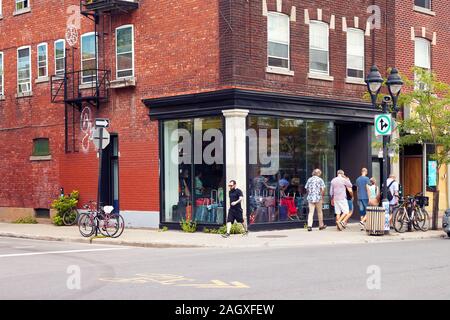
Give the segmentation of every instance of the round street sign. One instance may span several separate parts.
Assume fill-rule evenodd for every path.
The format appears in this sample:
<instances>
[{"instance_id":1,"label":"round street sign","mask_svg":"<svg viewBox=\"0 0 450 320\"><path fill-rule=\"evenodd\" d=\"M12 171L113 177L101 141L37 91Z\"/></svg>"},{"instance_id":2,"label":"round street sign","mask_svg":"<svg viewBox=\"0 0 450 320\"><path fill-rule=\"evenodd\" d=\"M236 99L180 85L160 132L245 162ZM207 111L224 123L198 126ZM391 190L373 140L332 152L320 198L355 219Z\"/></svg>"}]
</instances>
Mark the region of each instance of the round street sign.
<instances>
[{"instance_id":1,"label":"round street sign","mask_svg":"<svg viewBox=\"0 0 450 320\"><path fill-rule=\"evenodd\" d=\"M375 133L377 136L380 135L391 135L392 131L392 122L391 115L389 114L383 114L375 116L375 124L374 122L375 129Z\"/></svg>"},{"instance_id":2,"label":"round street sign","mask_svg":"<svg viewBox=\"0 0 450 320\"><path fill-rule=\"evenodd\" d=\"M108 145L110 142L110 135L108 131L104 128L100 128L102 127L96 129L93 138L93 142L97 150L99 149L100 141L100 130L103 130L102 149L105 149Z\"/></svg>"}]
</instances>

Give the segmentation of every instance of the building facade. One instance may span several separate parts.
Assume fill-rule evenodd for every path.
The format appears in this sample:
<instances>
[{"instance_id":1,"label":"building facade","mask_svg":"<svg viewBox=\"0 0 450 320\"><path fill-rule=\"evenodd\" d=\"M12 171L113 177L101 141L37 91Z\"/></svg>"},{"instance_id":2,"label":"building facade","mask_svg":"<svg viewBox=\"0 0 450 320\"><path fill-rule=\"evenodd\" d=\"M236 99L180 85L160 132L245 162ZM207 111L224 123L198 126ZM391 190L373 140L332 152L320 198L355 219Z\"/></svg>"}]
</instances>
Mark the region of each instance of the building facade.
<instances>
[{"instance_id":1,"label":"building facade","mask_svg":"<svg viewBox=\"0 0 450 320\"><path fill-rule=\"evenodd\" d=\"M331 4L327 1L261 0L201 1L106 0L102 1L3 1L0 22L0 142L0 219L7 220L21 215L45 212L61 191L80 190L80 204L97 198L98 160L93 141L95 118L110 118L110 143L103 153L101 203L112 205L122 213L128 226L143 227L178 226L181 219L196 220L201 226L223 225L227 204L226 182L234 178L246 196L244 208L252 228L304 227L305 218L304 184L314 168L321 168L327 187L339 167L354 181L362 167L368 167L380 179L380 161L372 144L373 118L378 112L362 97L367 90L363 79L374 62L385 76L388 67L398 66L402 72L414 65L414 46L427 47L412 38L413 30L429 40L433 59L432 67L446 56L445 34L436 19L449 16L443 7L436 6L434 16L406 1L402 7L397 1L342 1ZM333 219L327 195L324 202L325 218ZM296 212L286 211L283 196L292 201Z\"/></svg>"}]
</instances>

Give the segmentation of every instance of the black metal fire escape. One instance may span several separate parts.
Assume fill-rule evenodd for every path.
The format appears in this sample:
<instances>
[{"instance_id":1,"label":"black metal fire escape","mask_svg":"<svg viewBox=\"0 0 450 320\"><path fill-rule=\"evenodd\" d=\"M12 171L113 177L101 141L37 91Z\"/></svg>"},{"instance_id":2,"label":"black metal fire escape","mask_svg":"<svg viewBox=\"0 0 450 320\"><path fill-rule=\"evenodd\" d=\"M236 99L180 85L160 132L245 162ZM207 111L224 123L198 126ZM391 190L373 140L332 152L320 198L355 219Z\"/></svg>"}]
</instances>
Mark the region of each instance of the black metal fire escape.
<instances>
[{"instance_id":1,"label":"black metal fire escape","mask_svg":"<svg viewBox=\"0 0 450 320\"><path fill-rule=\"evenodd\" d=\"M79 55L76 54L78 48L73 45L70 49L66 47L64 63L65 62L64 74L60 74L51 76L51 103L65 103L65 145L66 152L73 152L77 151L76 143L77 135L77 124L79 124L80 114L85 106L93 107L98 110L101 105L107 103L109 98L109 88L111 68L105 56L106 46L111 40L111 15L120 14L125 14L138 8L138 0L80 0L80 11L82 15L90 19L94 22L95 56L95 63L96 67L90 69L78 67L74 59L81 59L81 49ZM69 136L72 141L69 143Z\"/></svg>"}]
</instances>

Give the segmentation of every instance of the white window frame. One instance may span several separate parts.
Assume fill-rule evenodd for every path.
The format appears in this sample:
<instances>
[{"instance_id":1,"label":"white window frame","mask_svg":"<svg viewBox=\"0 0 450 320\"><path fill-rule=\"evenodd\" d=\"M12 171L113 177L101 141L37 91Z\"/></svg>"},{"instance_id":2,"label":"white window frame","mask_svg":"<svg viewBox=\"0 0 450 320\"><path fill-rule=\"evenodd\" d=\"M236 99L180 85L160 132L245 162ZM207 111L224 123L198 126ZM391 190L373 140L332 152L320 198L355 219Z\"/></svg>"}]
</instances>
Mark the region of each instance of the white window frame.
<instances>
[{"instance_id":1,"label":"white window frame","mask_svg":"<svg viewBox=\"0 0 450 320\"><path fill-rule=\"evenodd\" d=\"M126 25L124 25L117 28L116 27L115 36L115 44L116 64L116 79L121 79L134 77L135 73L135 65L134 61L135 57L134 40L134 25L130 24ZM131 26L132 40L131 44L132 62L132 70L131 68L132 74L130 74L132 75L119 77L119 72L128 71L131 69L118 70L118 53L117 51L118 49L118 44L117 37L118 31L122 29L130 28ZM123 54L127 54L131 52L127 52L125 53L120 53Z\"/></svg>"},{"instance_id":2,"label":"white window frame","mask_svg":"<svg viewBox=\"0 0 450 320\"><path fill-rule=\"evenodd\" d=\"M94 40L95 46L97 46L97 48L95 48L94 53L98 53L98 45L96 40L96 36L95 32L90 32L86 33L81 36L80 45L80 49L81 69L81 84L90 84L95 83L98 78L98 74L97 74L90 76L86 76L87 77L91 77L94 79L91 81L86 81L84 80L85 76L83 75L83 69L84 71L83 64L83 38L85 38L89 36L94 36ZM96 63L96 68L98 71L98 61L97 57L95 57Z\"/></svg>"},{"instance_id":3,"label":"white window frame","mask_svg":"<svg viewBox=\"0 0 450 320\"><path fill-rule=\"evenodd\" d=\"M267 17L267 67L270 68L278 69L283 70L290 70L291 66L290 59L290 19L288 15L282 13L276 12L270 11L272 12L268 12ZM288 33L287 37L288 39L287 43L282 42L270 41L269 38L269 18L271 15L274 16L282 16L286 18L287 16L288 26L287 31ZM278 44L287 45L288 47L288 54L287 58L288 62L288 66L285 68L286 67L271 66L269 63L269 58L286 59L285 57L271 56L269 54L269 42L278 43Z\"/></svg>"},{"instance_id":4,"label":"white window frame","mask_svg":"<svg viewBox=\"0 0 450 320\"><path fill-rule=\"evenodd\" d=\"M13 11L18 12L29 9L31 7L30 0L15 0L15 10ZM24 8L18 9L18 4L20 3L24 3L27 2L27 6L22 7Z\"/></svg>"},{"instance_id":5,"label":"white window frame","mask_svg":"<svg viewBox=\"0 0 450 320\"><path fill-rule=\"evenodd\" d=\"M0 0L0 19L2 16L2 0Z\"/></svg>"},{"instance_id":6,"label":"white window frame","mask_svg":"<svg viewBox=\"0 0 450 320\"><path fill-rule=\"evenodd\" d=\"M326 23L321 21L315 20L311 20L309 23L309 29L310 27L309 36L309 62L308 60L310 74L317 75L322 75L329 76L330 74L330 62L329 55L330 57L329 38L329 25ZM311 26L313 25L322 25L326 26L327 34L326 33L327 43L327 71L326 73L321 70L319 70L311 69ZM314 50L322 50L320 49L315 49L314 47Z\"/></svg>"},{"instance_id":7,"label":"white window frame","mask_svg":"<svg viewBox=\"0 0 450 320\"><path fill-rule=\"evenodd\" d=\"M32 92L32 73L31 54L32 54L31 50L31 46L22 46L17 49L17 93L20 94L27 94ZM29 69L30 73L29 84L29 90L27 91L20 91L19 76L19 51L24 49L28 49L29 53Z\"/></svg>"},{"instance_id":8,"label":"white window frame","mask_svg":"<svg viewBox=\"0 0 450 320\"><path fill-rule=\"evenodd\" d=\"M54 42L54 50L55 68L55 75L62 76L64 76L65 70L65 61L66 57L65 46L65 40L63 39L59 39ZM56 53L57 48L57 44L62 42L63 46L63 57L57 57L57 51ZM57 68L57 60L59 59L63 59L63 62L64 68L59 70Z\"/></svg>"},{"instance_id":9,"label":"white window frame","mask_svg":"<svg viewBox=\"0 0 450 320\"><path fill-rule=\"evenodd\" d=\"M48 76L48 44L46 43L41 43L37 45L37 75L38 79L47 78ZM41 68L40 63L43 62L39 60L39 48L42 46L46 47L45 48L45 75L41 76L39 74L39 69Z\"/></svg>"},{"instance_id":10,"label":"white window frame","mask_svg":"<svg viewBox=\"0 0 450 320\"><path fill-rule=\"evenodd\" d=\"M429 0L429 7L425 7L417 5L415 1L415 0L414 1L414 7L416 7L431 11L432 9L432 0Z\"/></svg>"},{"instance_id":11,"label":"white window frame","mask_svg":"<svg viewBox=\"0 0 450 320\"><path fill-rule=\"evenodd\" d=\"M414 42L414 66L422 69L431 71L431 41L425 38L419 37L415 37ZM417 52L416 43L418 42L422 42L427 44L428 54L428 66L418 65L417 64ZM419 82L417 79L417 75L415 73L414 75L414 86L415 90L420 89L424 90L428 89L424 86L424 84Z\"/></svg>"},{"instance_id":12,"label":"white window frame","mask_svg":"<svg viewBox=\"0 0 450 320\"><path fill-rule=\"evenodd\" d=\"M355 28L348 28L347 30L346 55L347 59L346 66L346 78L351 81L359 81L364 80L365 70L365 35L364 30L359 29ZM362 47L363 53L362 57L363 61L362 66L362 77L352 77L348 75L348 71L349 69L348 65L349 49L349 34L351 34L352 33L358 33L358 36L362 36L363 42Z\"/></svg>"},{"instance_id":13,"label":"white window frame","mask_svg":"<svg viewBox=\"0 0 450 320\"><path fill-rule=\"evenodd\" d=\"M4 53L2 52L0 52L1 61L0 62L0 97L3 96L4 96L4 73L5 75L4 68Z\"/></svg>"}]
</instances>

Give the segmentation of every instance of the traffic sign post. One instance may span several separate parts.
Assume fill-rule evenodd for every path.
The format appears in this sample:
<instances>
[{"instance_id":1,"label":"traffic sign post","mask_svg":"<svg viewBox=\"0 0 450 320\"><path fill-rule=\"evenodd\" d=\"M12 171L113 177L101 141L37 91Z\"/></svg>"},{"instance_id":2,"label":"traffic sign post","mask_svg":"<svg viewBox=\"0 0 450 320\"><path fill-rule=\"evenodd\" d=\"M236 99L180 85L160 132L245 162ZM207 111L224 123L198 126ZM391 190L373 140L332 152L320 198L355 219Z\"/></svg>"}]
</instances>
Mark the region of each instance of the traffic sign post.
<instances>
[{"instance_id":1,"label":"traffic sign post","mask_svg":"<svg viewBox=\"0 0 450 320\"><path fill-rule=\"evenodd\" d=\"M110 138L108 131L105 128L109 126L109 119L97 118L95 121L96 132L94 135L94 143L98 149L99 155L99 164L98 183L97 206L97 211L99 211L101 205L100 200L101 200L102 182L102 171L103 153L103 149L109 144ZM97 234L97 229L96 232Z\"/></svg>"}]
</instances>

